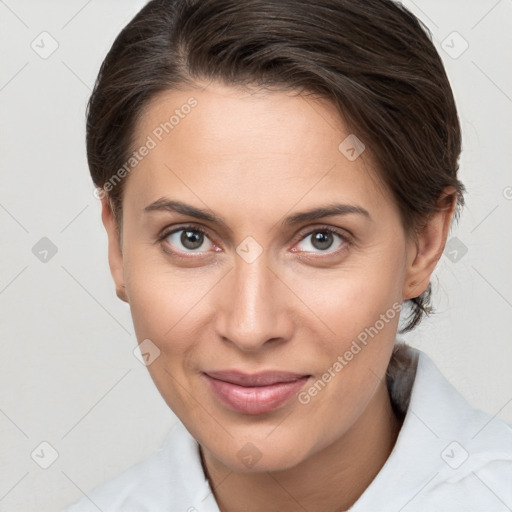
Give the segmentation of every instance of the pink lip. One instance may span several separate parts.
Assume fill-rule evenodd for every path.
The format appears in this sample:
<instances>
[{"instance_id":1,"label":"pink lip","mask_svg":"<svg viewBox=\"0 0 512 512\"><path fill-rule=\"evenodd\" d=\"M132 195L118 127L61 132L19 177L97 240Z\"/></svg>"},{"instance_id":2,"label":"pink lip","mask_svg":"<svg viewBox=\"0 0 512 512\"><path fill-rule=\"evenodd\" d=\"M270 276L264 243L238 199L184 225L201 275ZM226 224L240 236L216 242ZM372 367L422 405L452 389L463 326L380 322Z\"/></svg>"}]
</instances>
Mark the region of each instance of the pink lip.
<instances>
[{"instance_id":1,"label":"pink lip","mask_svg":"<svg viewBox=\"0 0 512 512\"><path fill-rule=\"evenodd\" d=\"M260 414L271 411L283 404L298 392L304 385L310 376L296 373L274 371L255 374L246 374L236 371L223 371L215 372L204 373L205 377L214 393L225 405L238 412L249 414Z\"/></svg>"}]
</instances>

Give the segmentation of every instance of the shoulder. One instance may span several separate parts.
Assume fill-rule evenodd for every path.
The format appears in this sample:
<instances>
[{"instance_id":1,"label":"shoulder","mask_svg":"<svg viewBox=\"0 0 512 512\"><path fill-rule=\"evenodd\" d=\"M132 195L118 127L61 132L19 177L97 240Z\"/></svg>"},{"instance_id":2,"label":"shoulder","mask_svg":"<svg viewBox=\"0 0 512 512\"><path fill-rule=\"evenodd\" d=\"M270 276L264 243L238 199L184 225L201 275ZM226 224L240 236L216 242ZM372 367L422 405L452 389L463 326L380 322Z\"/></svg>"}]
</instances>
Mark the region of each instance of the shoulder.
<instances>
[{"instance_id":1,"label":"shoulder","mask_svg":"<svg viewBox=\"0 0 512 512\"><path fill-rule=\"evenodd\" d=\"M432 467L438 471L425 490L422 501L424 506L443 500L444 504L440 510L456 510L462 506L469 510L485 510L500 511L510 510L512 506L512 427L498 418L471 406L462 396L441 374L431 359L422 353L420 361L422 372L418 387L424 386L428 389L430 379L432 383L430 397L419 388L416 392L415 407L420 408L422 416L430 419L433 431L438 437L426 445L435 446L439 454L439 462Z\"/></svg>"},{"instance_id":2,"label":"shoulder","mask_svg":"<svg viewBox=\"0 0 512 512\"><path fill-rule=\"evenodd\" d=\"M401 344L396 350L404 352L393 359L388 376L390 394L397 408L405 410L405 418L394 448L386 463L372 483L350 511L361 512L368 510L398 510L419 512L426 511L504 511L512 509L512 427L499 419L471 406L441 373L432 360L423 352Z\"/></svg>"},{"instance_id":3,"label":"shoulder","mask_svg":"<svg viewBox=\"0 0 512 512\"><path fill-rule=\"evenodd\" d=\"M107 512L178 510L194 510L197 501L204 501L201 510L210 510L204 508L208 503L211 492L202 470L197 443L178 420L170 432L161 448L140 462L126 470L111 480L85 493L84 497L66 509L65 512L96 512L100 510Z\"/></svg>"}]
</instances>

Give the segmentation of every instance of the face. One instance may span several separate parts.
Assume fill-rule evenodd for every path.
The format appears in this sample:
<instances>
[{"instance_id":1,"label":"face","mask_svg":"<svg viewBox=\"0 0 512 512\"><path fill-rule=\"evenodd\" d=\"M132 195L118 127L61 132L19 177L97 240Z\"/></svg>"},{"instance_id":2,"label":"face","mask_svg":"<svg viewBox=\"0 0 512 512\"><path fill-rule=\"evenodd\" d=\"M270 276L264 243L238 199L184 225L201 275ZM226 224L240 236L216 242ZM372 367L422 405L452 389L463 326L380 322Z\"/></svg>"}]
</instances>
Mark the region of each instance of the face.
<instances>
[{"instance_id":1,"label":"face","mask_svg":"<svg viewBox=\"0 0 512 512\"><path fill-rule=\"evenodd\" d=\"M157 358L147 367L163 398L201 445L232 470L249 471L245 455L258 458L257 470L276 470L294 466L328 446L354 428L383 379L397 332L399 309L404 298L419 295L427 285L434 257L426 258L433 247L411 242L404 232L397 206L374 172L368 149L356 158L338 148L350 133L330 103L281 92L247 92L213 83L202 89L171 91L154 98L137 126L137 147L151 146L126 178L123 203L122 242L118 244L113 218L104 200L104 220L110 239L110 264L120 294L129 302L138 341L148 340ZM164 124L175 113L171 128ZM441 223L435 233L444 233Z\"/></svg>"}]
</instances>

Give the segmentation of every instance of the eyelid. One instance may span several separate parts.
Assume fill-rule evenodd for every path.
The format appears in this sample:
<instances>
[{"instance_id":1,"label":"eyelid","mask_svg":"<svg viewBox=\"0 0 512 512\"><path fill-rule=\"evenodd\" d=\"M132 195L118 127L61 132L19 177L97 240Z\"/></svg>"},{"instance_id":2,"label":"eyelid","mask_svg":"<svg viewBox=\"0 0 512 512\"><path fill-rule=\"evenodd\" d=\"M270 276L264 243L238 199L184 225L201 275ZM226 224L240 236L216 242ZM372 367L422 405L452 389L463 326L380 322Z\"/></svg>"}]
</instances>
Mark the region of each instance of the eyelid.
<instances>
[{"instance_id":1,"label":"eyelid","mask_svg":"<svg viewBox=\"0 0 512 512\"><path fill-rule=\"evenodd\" d=\"M205 228L196 225L190 224L177 225L179 226L167 227L162 229L158 236L158 240L163 240L172 234L178 231L185 231L187 230L200 232L209 238L210 238Z\"/></svg>"}]
</instances>

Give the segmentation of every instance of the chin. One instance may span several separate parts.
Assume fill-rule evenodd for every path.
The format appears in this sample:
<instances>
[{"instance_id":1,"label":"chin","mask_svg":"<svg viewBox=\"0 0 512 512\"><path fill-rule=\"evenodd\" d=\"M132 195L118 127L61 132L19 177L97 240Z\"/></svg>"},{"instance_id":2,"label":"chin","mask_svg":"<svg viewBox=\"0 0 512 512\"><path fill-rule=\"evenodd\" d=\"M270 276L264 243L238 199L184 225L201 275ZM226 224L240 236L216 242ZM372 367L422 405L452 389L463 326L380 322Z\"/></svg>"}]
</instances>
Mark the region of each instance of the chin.
<instances>
[{"instance_id":1,"label":"chin","mask_svg":"<svg viewBox=\"0 0 512 512\"><path fill-rule=\"evenodd\" d=\"M223 435L223 443L213 440L199 441L202 447L207 449L212 456L233 472L246 473L271 472L282 471L295 467L307 459L315 450L316 440L308 440L306 436L296 432L292 434L283 428L278 436L275 431L269 435L269 428L260 430L250 426L243 435L234 433L232 438L227 439Z\"/></svg>"},{"instance_id":2,"label":"chin","mask_svg":"<svg viewBox=\"0 0 512 512\"><path fill-rule=\"evenodd\" d=\"M246 473L277 472L287 470L296 466L308 458L304 453L299 453L293 450L268 450L264 449L263 451L259 450L252 461L250 459L249 451L245 445L240 451L246 450L243 456L233 458L230 452L228 460L222 460L225 466L229 468L232 472Z\"/></svg>"}]
</instances>

